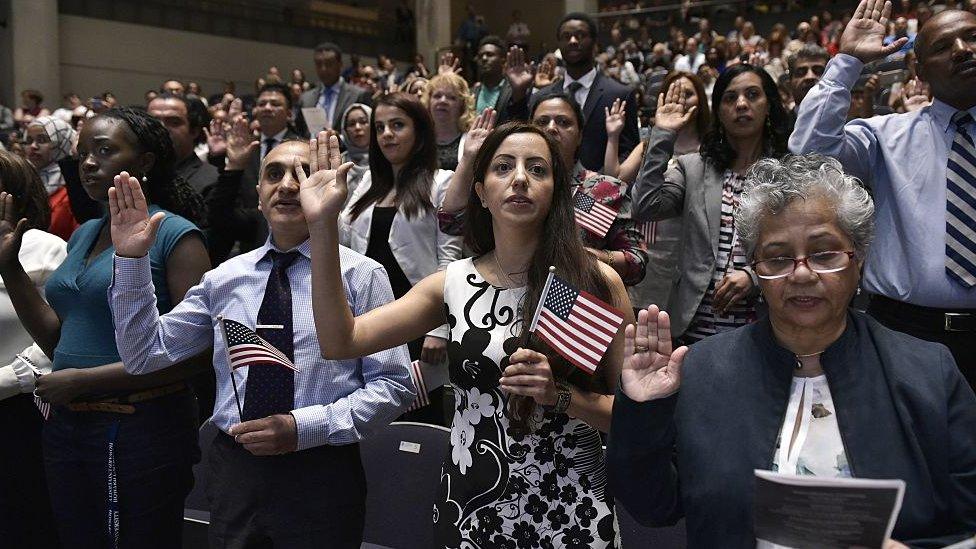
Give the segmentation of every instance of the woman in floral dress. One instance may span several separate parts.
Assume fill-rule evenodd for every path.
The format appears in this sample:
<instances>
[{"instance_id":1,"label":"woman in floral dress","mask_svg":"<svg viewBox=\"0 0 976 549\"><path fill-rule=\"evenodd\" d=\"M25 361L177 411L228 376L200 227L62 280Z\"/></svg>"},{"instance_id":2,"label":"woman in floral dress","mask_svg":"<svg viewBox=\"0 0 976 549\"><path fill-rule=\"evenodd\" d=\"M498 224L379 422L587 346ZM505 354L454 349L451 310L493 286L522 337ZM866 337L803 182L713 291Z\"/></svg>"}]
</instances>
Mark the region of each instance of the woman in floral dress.
<instances>
[{"instance_id":1,"label":"woman in floral dress","mask_svg":"<svg viewBox=\"0 0 976 549\"><path fill-rule=\"evenodd\" d=\"M612 548L614 537L612 500L605 490L606 476L599 432L607 430L622 359L622 327L594 376L580 372L527 331L523 319L535 312L550 265L575 288L585 290L625 312L627 322L633 322L629 298L617 272L586 253L573 218L571 171L563 162L556 143L537 127L513 122L496 129L487 136L474 164L475 187L466 212L466 242L477 258L457 261L417 284L403 298L355 319L349 311L340 276L335 218L344 198L343 169L333 171L339 160L312 163L312 177L302 175L302 206L311 229L313 256L313 303L321 346L329 356L358 356L415 338L427 327L447 322L451 328L448 350L451 379L458 400L452 426L450 455L445 457L433 519L438 547L472 549L504 547ZM554 407L569 394L569 408L558 414Z\"/></svg>"}]
</instances>

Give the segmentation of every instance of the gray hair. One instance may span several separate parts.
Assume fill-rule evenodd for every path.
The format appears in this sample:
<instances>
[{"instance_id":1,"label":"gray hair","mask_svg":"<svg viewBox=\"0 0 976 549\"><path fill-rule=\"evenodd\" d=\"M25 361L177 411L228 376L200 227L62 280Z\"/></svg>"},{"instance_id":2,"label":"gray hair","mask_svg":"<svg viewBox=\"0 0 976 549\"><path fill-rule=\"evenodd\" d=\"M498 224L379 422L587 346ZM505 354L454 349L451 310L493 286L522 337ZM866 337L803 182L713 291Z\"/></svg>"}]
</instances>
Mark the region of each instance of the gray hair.
<instances>
[{"instance_id":1,"label":"gray hair","mask_svg":"<svg viewBox=\"0 0 976 549\"><path fill-rule=\"evenodd\" d=\"M781 212L794 201L815 198L825 199L836 214L838 227L850 238L859 257L864 258L874 233L874 205L870 194L855 177L845 174L838 160L818 154L788 155L780 160L764 159L757 162L749 171L735 216L736 231L747 257L752 258L758 243L760 225L765 216Z\"/></svg>"},{"instance_id":2,"label":"gray hair","mask_svg":"<svg viewBox=\"0 0 976 549\"><path fill-rule=\"evenodd\" d=\"M794 53L787 58L788 71L791 75L795 71L796 63L801 60L808 59L822 59L826 64L830 59L830 55L826 49L815 44L811 44L807 43Z\"/></svg>"}]
</instances>

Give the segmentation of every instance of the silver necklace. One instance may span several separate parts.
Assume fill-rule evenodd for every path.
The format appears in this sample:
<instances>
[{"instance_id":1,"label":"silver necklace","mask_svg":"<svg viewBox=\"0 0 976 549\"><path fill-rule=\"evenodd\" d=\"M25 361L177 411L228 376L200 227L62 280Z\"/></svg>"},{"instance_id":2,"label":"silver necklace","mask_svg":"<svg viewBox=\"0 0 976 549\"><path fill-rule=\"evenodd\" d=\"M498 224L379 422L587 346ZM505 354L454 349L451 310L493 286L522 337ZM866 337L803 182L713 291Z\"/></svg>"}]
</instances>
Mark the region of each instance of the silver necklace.
<instances>
[{"instance_id":1,"label":"silver necklace","mask_svg":"<svg viewBox=\"0 0 976 549\"><path fill-rule=\"evenodd\" d=\"M502 268L498 259L497 250L492 252L492 253L495 264L499 271L503 274L510 284L509 288L515 288L519 286L511 277L507 271ZM523 271L519 271L511 274L521 274L526 272L524 269Z\"/></svg>"}]
</instances>

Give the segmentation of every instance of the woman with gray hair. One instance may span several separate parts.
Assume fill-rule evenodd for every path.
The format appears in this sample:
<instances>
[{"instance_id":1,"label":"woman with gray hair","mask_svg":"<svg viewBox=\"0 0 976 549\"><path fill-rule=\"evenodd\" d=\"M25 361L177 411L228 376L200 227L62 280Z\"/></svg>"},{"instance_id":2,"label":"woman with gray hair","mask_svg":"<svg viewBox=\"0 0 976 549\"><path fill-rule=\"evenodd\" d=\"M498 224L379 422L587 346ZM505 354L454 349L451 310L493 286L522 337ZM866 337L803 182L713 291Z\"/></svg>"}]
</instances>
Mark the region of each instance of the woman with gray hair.
<instances>
[{"instance_id":1,"label":"woman with gray hair","mask_svg":"<svg viewBox=\"0 0 976 549\"><path fill-rule=\"evenodd\" d=\"M769 308L768 318L672 351L669 315L651 305L625 333L625 361L615 400L608 451L608 469L615 498L642 524L661 526L685 517L690 547L757 547L753 527L754 469L804 475L904 480L908 486L895 528L886 548L915 545L939 547L960 541L976 532L976 398L945 347L890 330L866 315L848 308L859 282L859 272L873 232L873 202L865 189L832 158L812 155L758 161L748 175L736 217L738 232Z\"/></svg>"}]
</instances>

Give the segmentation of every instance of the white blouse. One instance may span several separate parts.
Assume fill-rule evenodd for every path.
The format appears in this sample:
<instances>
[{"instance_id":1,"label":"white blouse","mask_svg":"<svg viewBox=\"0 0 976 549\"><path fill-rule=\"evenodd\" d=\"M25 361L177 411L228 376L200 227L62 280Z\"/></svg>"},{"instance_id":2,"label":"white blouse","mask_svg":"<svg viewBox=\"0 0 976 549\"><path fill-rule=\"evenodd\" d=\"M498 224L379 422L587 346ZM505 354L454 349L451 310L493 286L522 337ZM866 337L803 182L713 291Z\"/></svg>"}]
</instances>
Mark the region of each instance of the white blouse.
<instances>
[{"instance_id":1,"label":"white blouse","mask_svg":"<svg viewBox=\"0 0 976 549\"><path fill-rule=\"evenodd\" d=\"M20 393L33 392L35 375L28 360L42 372L49 372L51 367L50 361L34 343L31 337L21 323L14 309L5 285L0 279L0 365L0 399L5 399ZM48 278L60 265L66 256L67 244L58 237L42 230L32 229L24 233L19 259L27 274L41 293Z\"/></svg>"},{"instance_id":2,"label":"white blouse","mask_svg":"<svg viewBox=\"0 0 976 549\"><path fill-rule=\"evenodd\" d=\"M830 477L852 477L851 472L837 423L835 409L825 375L813 377L793 377L790 398L785 419L779 437L772 470L787 474L808 475Z\"/></svg>"}]
</instances>

